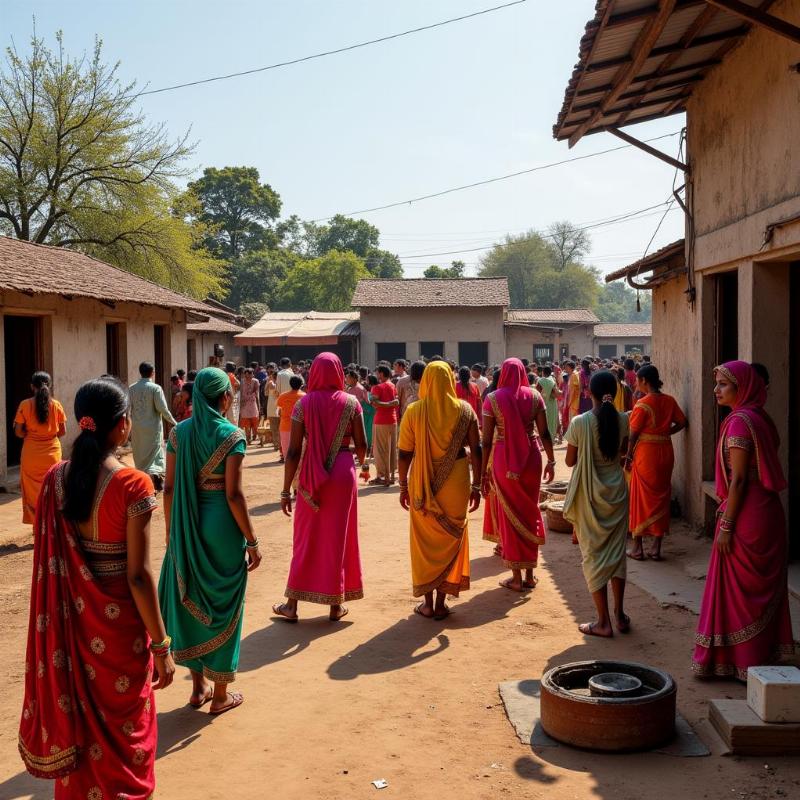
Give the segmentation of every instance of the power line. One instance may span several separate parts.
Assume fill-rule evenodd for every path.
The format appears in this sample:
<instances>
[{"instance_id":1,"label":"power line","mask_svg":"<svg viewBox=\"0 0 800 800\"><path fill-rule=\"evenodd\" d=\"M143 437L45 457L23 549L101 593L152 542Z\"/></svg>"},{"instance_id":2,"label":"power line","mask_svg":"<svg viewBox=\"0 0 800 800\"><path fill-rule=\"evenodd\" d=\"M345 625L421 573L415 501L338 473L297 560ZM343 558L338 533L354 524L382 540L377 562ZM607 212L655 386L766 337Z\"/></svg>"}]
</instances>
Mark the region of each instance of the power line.
<instances>
[{"instance_id":1,"label":"power line","mask_svg":"<svg viewBox=\"0 0 800 800\"><path fill-rule=\"evenodd\" d=\"M632 147L632 145L622 145L604 150L538 166L508 174L487 179L404 200L355 211L347 212L344 216L354 216L411 204L422 201L502 181L569 163L580 161L618 151ZM652 142L678 135L680 131L669 133L643 141ZM330 215L326 217L310 220L315 223L325 222L337 215Z\"/></svg>"},{"instance_id":2,"label":"power line","mask_svg":"<svg viewBox=\"0 0 800 800\"><path fill-rule=\"evenodd\" d=\"M139 92L137 96L151 95L250 75L277 69L347 52L400 38L502 10L527 2L527 0L514 0L504 4L423 26L362 42L261 67L187 82Z\"/></svg>"},{"instance_id":3,"label":"power line","mask_svg":"<svg viewBox=\"0 0 800 800\"><path fill-rule=\"evenodd\" d=\"M653 214L644 214L655 209L667 208L663 215L664 217L672 210L671 206L674 201L667 200L659 204L625 214L607 221L575 228L576 231L583 231L611 225L630 220L634 218L642 219L662 212L658 211ZM482 251L498 245L505 247L505 243L494 242L485 246L465 249L430 253L410 253L406 255L398 255L398 258L423 258ZM550 234L537 234L543 238L557 238Z\"/></svg>"}]
</instances>

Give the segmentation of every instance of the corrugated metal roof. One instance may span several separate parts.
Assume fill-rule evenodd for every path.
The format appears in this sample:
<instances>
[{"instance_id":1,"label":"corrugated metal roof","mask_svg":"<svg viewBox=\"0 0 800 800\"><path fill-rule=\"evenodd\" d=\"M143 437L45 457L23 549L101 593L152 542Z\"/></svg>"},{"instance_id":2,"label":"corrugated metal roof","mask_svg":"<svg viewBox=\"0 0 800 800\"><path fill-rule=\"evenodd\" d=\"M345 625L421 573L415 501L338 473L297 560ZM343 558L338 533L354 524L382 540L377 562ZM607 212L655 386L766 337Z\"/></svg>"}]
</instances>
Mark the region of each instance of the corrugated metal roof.
<instances>
[{"instance_id":1,"label":"corrugated metal roof","mask_svg":"<svg viewBox=\"0 0 800 800\"><path fill-rule=\"evenodd\" d=\"M663 5L657 0L597 0L594 18L588 22L580 43L579 58L567 87L563 104L553 131L557 140L569 139L572 146L584 135L645 120L684 112L694 87L751 28L740 17L699 0L674 0L674 8L666 19L659 21L658 14ZM742 0L748 5L764 10L772 4L772 0ZM633 64L638 64L632 75L626 74ZM653 37L655 41L645 49L645 42Z\"/></svg>"},{"instance_id":2,"label":"corrugated metal roof","mask_svg":"<svg viewBox=\"0 0 800 800\"><path fill-rule=\"evenodd\" d=\"M681 239L667 245L653 253L605 276L606 284L630 275L637 276L644 275L659 267L668 267L672 262L684 260L685 250L685 240Z\"/></svg>"}]
</instances>

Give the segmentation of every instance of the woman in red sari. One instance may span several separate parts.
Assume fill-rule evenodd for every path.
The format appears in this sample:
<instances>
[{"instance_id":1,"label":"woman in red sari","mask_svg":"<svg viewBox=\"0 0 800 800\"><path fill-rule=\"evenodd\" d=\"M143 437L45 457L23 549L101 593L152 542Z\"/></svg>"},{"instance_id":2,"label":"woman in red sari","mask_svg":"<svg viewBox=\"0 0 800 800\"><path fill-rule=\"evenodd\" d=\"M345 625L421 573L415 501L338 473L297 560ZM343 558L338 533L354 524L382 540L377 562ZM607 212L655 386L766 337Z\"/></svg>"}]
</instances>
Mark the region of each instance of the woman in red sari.
<instances>
[{"instance_id":1,"label":"woman in red sari","mask_svg":"<svg viewBox=\"0 0 800 800\"><path fill-rule=\"evenodd\" d=\"M695 642L692 669L701 677L733 677L746 682L748 667L772 663L795 652L789 609L787 578L788 549L784 513L779 493L787 486L778 458L779 438L774 424L765 410L766 390L763 378L745 361L731 361L715 368L715 395L718 404L731 409L721 426L716 458L716 494L720 498L714 544L711 554Z\"/></svg>"},{"instance_id":2,"label":"woman in red sari","mask_svg":"<svg viewBox=\"0 0 800 800\"><path fill-rule=\"evenodd\" d=\"M662 383L657 368L651 364L646 364L637 371L637 389L643 396L636 403L629 420L630 433L624 465L630 472L629 501L629 528L635 544L628 554L631 559L641 560L645 558L642 541L645 534L654 537L652 546L646 556L660 562L662 537L670 530L671 477L674 465L674 455L671 437L686 427L688 421L674 398L661 392Z\"/></svg>"},{"instance_id":3,"label":"woman in red sari","mask_svg":"<svg viewBox=\"0 0 800 800\"><path fill-rule=\"evenodd\" d=\"M71 460L54 466L44 480L36 514L34 560L23 707L18 748L29 772L38 777L56 779L55 800L70 798L144 800L153 796L157 730L153 690L170 685L174 671L169 639L164 628L149 562L149 523L156 501L152 481L146 474L124 466L113 454L128 438L131 429L127 391L114 379L99 379L83 385L75 397L75 411L82 432L73 445Z\"/></svg>"},{"instance_id":4,"label":"woman in red sari","mask_svg":"<svg viewBox=\"0 0 800 800\"><path fill-rule=\"evenodd\" d=\"M468 367L462 366L459 370L458 377L456 384L456 395L459 400L466 401L476 414L481 425L481 396L477 384L471 381L471 372Z\"/></svg>"},{"instance_id":5,"label":"woman in red sari","mask_svg":"<svg viewBox=\"0 0 800 800\"><path fill-rule=\"evenodd\" d=\"M497 390L489 394L484 402L482 481L483 496L487 498L493 485L496 502L496 520L502 546L502 556L505 566L512 570L512 577L501 582L504 588L518 592L537 585L533 573L538 561L538 547L545 542L545 529L538 503L542 474L541 452L534 436L534 424L549 459L543 473L547 483L553 480L555 463L551 436L547 426L546 408L540 394L529 386L525 369L520 359L510 358L503 363ZM491 472L491 485L488 477Z\"/></svg>"},{"instance_id":6,"label":"woman in red sari","mask_svg":"<svg viewBox=\"0 0 800 800\"><path fill-rule=\"evenodd\" d=\"M281 494L281 509L289 517L292 513L291 486L299 465L300 472L298 500L294 520L293 555L285 593L288 602L273 605L273 611L278 617L295 623L298 618L297 608L299 600L330 606L330 621L337 621L349 613L344 601L360 599L363 595L358 536L356 471L349 443L352 439L359 462L363 463L366 456L366 439L361 406L356 397L345 392L343 368L338 357L331 353L322 353L314 360L309 374L307 394L298 401L293 414L290 442L285 458L284 488ZM306 448L300 465L304 438Z\"/></svg>"}]
</instances>

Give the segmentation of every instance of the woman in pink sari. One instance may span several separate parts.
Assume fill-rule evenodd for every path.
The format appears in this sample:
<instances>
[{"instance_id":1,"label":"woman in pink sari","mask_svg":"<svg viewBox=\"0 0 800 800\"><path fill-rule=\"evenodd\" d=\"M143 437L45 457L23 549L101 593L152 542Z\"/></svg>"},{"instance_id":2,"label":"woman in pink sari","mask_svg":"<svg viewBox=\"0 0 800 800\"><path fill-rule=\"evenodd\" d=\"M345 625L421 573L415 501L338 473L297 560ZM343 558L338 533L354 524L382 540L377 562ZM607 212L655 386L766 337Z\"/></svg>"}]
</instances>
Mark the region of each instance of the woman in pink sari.
<instances>
[{"instance_id":1,"label":"woman in pink sari","mask_svg":"<svg viewBox=\"0 0 800 800\"><path fill-rule=\"evenodd\" d=\"M732 409L721 426L716 458L716 494L721 500L693 656L693 671L701 677L733 677L746 681L748 667L770 663L794 652L787 588L787 540L783 508L778 494L787 486L778 458L779 438L773 422L764 409L766 390L762 377L745 361L732 361L715 368L715 394L718 404Z\"/></svg>"},{"instance_id":2,"label":"woman in pink sari","mask_svg":"<svg viewBox=\"0 0 800 800\"><path fill-rule=\"evenodd\" d=\"M356 470L349 443L352 439L358 461L363 463L366 456L366 440L361 405L355 397L346 393L343 368L338 357L331 353L322 353L314 360L309 374L307 394L297 402L292 418L291 438L285 458L284 490L281 494L281 508L288 517L292 515L291 486L298 468L305 438L306 447L300 467L298 500L294 523L293 555L285 593L288 602L273 605L273 611L278 617L294 623L298 620L297 605L301 600L330 606L330 620L337 621L349 613L343 602L363 598L358 536Z\"/></svg>"},{"instance_id":3,"label":"woman in pink sari","mask_svg":"<svg viewBox=\"0 0 800 800\"><path fill-rule=\"evenodd\" d=\"M489 394L484 401L482 439L482 492L486 498L493 487L496 503L496 523L502 546L502 555L505 566L512 570L512 577L501 582L500 586L518 592L536 586L533 570L538 560L538 547L545 542L545 530L538 503L542 472L541 453L534 434L534 424L549 459L543 474L547 483L553 480L555 463L551 435L548 429L545 404L540 394L529 386L525 369L520 359L510 358L503 363L497 390Z\"/></svg>"}]
</instances>

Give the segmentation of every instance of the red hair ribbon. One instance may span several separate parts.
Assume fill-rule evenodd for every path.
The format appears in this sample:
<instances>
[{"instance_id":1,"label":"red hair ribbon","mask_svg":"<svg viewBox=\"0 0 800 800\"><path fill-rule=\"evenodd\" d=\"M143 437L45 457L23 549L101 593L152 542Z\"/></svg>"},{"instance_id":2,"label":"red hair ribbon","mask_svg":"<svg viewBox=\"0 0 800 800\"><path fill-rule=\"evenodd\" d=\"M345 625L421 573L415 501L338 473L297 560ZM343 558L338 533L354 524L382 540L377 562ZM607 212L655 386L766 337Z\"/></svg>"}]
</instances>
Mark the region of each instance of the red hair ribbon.
<instances>
[{"instance_id":1,"label":"red hair ribbon","mask_svg":"<svg viewBox=\"0 0 800 800\"><path fill-rule=\"evenodd\" d=\"M97 429L95 421L89 416L83 416L79 421L79 427L83 430L87 430L94 433Z\"/></svg>"}]
</instances>

